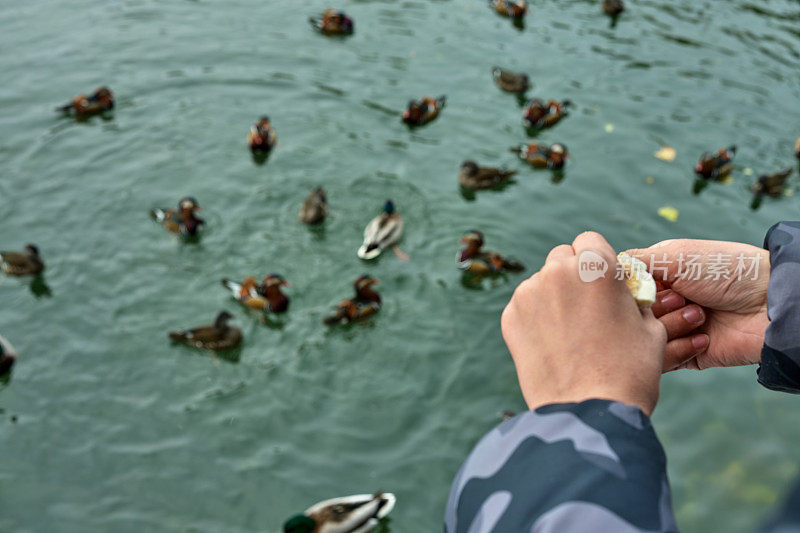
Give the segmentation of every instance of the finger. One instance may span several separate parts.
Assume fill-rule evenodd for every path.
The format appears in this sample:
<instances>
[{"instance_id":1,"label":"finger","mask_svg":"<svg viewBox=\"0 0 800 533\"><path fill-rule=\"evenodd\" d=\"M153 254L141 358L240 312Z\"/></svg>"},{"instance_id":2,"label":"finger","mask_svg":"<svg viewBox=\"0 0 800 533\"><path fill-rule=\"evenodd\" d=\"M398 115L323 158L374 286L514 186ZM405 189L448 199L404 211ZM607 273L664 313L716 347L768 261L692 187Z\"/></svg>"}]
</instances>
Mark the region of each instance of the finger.
<instances>
[{"instance_id":1,"label":"finger","mask_svg":"<svg viewBox=\"0 0 800 533\"><path fill-rule=\"evenodd\" d=\"M566 244L562 244L553 248L549 253L546 259L545 263L553 261L564 258L574 257L575 253L571 245Z\"/></svg>"},{"instance_id":2,"label":"finger","mask_svg":"<svg viewBox=\"0 0 800 533\"><path fill-rule=\"evenodd\" d=\"M670 290L665 290L657 293L656 297L656 301L651 308L656 318L659 318L669 312L680 308L686 305L686 300L682 296L675 292Z\"/></svg>"},{"instance_id":3,"label":"finger","mask_svg":"<svg viewBox=\"0 0 800 533\"><path fill-rule=\"evenodd\" d=\"M669 341L684 336L693 331L704 323L706 317L705 313L701 307L695 304L691 304L680 309L668 313L660 317L659 320L665 327Z\"/></svg>"},{"instance_id":4,"label":"finger","mask_svg":"<svg viewBox=\"0 0 800 533\"><path fill-rule=\"evenodd\" d=\"M667 343L663 371L667 372L679 369L687 368L700 369L697 360L697 356L705 352L709 344L709 337L705 334L697 334L691 336L683 337L672 340Z\"/></svg>"},{"instance_id":5,"label":"finger","mask_svg":"<svg viewBox=\"0 0 800 533\"><path fill-rule=\"evenodd\" d=\"M586 251L594 251L610 261L616 258L616 254L611 246L601 234L591 231L587 231L577 236L571 245L576 256Z\"/></svg>"}]
</instances>

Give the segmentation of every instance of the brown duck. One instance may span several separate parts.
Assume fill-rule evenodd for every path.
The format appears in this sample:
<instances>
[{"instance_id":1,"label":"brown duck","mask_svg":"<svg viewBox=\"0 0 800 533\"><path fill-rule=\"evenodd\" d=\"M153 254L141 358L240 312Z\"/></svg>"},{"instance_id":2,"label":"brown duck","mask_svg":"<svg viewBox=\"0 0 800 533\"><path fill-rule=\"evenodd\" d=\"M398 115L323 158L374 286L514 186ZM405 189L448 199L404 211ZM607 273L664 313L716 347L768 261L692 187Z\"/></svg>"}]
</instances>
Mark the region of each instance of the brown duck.
<instances>
[{"instance_id":1,"label":"brown duck","mask_svg":"<svg viewBox=\"0 0 800 533\"><path fill-rule=\"evenodd\" d=\"M520 263L512 259L506 258L497 253L489 251L483 250L484 239L482 232L475 230L469 230L461 239L459 243L464 245L457 255L457 264L460 269L475 275L480 275L497 274L503 272L507 272L516 273L521 272L526 268Z\"/></svg>"},{"instance_id":2,"label":"brown duck","mask_svg":"<svg viewBox=\"0 0 800 533\"><path fill-rule=\"evenodd\" d=\"M268 274L259 286L254 277L248 276L240 283L227 279L221 279L222 285L229 290L234 298L245 306L252 309L279 314L288 311L290 300L280 289L291 285L279 274Z\"/></svg>"},{"instance_id":3,"label":"brown duck","mask_svg":"<svg viewBox=\"0 0 800 533\"><path fill-rule=\"evenodd\" d=\"M363 275L354 281L355 296L350 299L344 300L337 305L336 312L323 320L324 324L330 326L342 324L346 324L366 318L378 312L381 306L381 297L372 287L378 284L378 280L368 275Z\"/></svg>"},{"instance_id":4,"label":"brown duck","mask_svg":"<svg viewBox=\"0 0 800 533\"><path fill-rule=\"evenodd\" d=\"M736 146L731 146L727 148L723 148L712 154L707 152L701 155L701 157L695 168L695 173L700 177L718 181L723 180L729 176L734 168L733 161L736 151Z\"/></svg>"},{"instance_id":5,"label":"brown duck","mask_svg":"<svg viewBox=\"0 0 800 533\"><path fill-rule=\"evenodd\" d=\"M527 105L523 113L523 119L526 126L534 129L538 129L550 127L556 124L567 114L566 109L571 105L571 101L567 100L560 102L553 100L549 100L546 104L540 98L533 98Z\"/></svg>"},{"instance_id":6,"label":"brown duck","mask_svg":"<svg viewBox=\"0 0 800 533\"><path fill-rule=\"evenodd\" d=\"M343 12L335 9L326 9L320 17L313 17L308 20L319 32L325 35L349 35L353 33L354 27L354 23L352 19Z\"/></svg>"},{"instance_id":7,"label":"brown duck","mask_svg":"<svg viewBox=\"0 0 800 533\"><path fill-rule=\"evenodd\" d=\"M328 208L326 193L322 187L316 187L307 197L300 209L300 219L304 224L314 225L322 223L326 219Z\"/></svg>"},{"instance_id":8,"label":"brown duck","mask_svg":"<svg viewBox=\"0 0 800 533\"><path fill-rule=\"evenodd\" d=\"M27 244L23 252L0 252L0 266L2 266L2 271L9 275L17 276L32 275L38 275L44 270L45 266L39 252L38 247L32 244Z\"/></svg>"},{"instance_id":9,"label":"brown duck","mask_svg":"<svg viewBox=\"0 0 800 533\"><path fill-rule=\"evenodd\" d=\"M177 209L157 208L150 211L151 218L163 226L169 231L175 233L179 233L186 236L195 236L205 223L203 219L197 217L195 213L201 209L197 200L193 197L188 196L183 198L179 201Z\"/></svg>"},{"instance_id":10,"label":"brown duck","mask_svg":"<svg viewBox=\"0 0 800 533\"><path fill-rule=\"evenodd\" d=\"M262 116L251 128L248 133L247 140L248 145L253 153L265 155L270 153L277 143L277 135L267 116Z\"/></svg>"},{"instance_id":11,"label":"brown duck","mask_svg":"<svg viewBox=\"0 0 800 533\"><path fill-rule=\"evenodd\" d=\"M439 114L446 104L446 96L435 98L426 96L417 101L413 100L409 101L408 105L402 116L402 121L410 126L420 126L428 123L437 118Z\"/></svg>"},{"instance_id":12,"label":"brown duck","mask_svg":"<svg viewBox=\"0 0 800 533\"><path fill-rule=\"evenodd\" d=\"M0 376L7 374L13 366L18 356L12 345L0 335Z\"/></svg>"},{"instance_id":13,"label":"brown duck","mask_svg":"<svg viewBox=\"0 0 800 533\"><path fill-rule=\"evenodd\" d=\"M564 145L560 143L555 143L551 145L542 144L534 141L518 147L511 148L511 152L516 154L523 160L535 168L547 168L553 170L561 170L569 156L568 151Z\"/></svg>"},{"instance_id":14,"label":"brown duck","mask_svg":"<svg viewBox=\"0 0 800 533\"><path fill-rule=\"evenodd\" d=\"M500 67L493 67L492 74L494 82L498 87L507 92L521 94L527 91L530 85L527 74L521 73L517 73L499 68Z\"/></svg>"},{"instance_id":15,"label":"brown duck","mask_svg":"<svg viewBox=\"0 0 800 533\"><path fill-rule=\"evenodd\" d=\"M527 5L526 0L490 0L496 12L504 16L515 18L521 18L527 13Z\"/></svg>"},{"instance_id":16,"label":"brown duck","mask_svg":"<svg viewBox=\"0 0 800 533\"><path fill-rule=\"evenodd\" d=\"M786 181L792 173L792 168L788 168L771 175L761 175L751 187L751 191L758 197L765 195L772 197L779 197L784 192Z\"/></svg>"},{"instance_id":17,"label":"brown duck","mask_svg":"<svg viewBox=\"0 0 800 533\"><path fill-rule=\"evenodd\" d=\"M64 113L73 115L77 118L85 118L94 115L100 114L114 109L114 98L113 94L108 88L103 86L98 88L89 96L81 94L73 98L69 104L62 106L59 110Z\"/></svg>"},{"instance_id":18,"label":"brown duck","mask_svg":"<svg viewBox=\"0 0 800 533\"><path fill-rule=\"evenodd\" d=\"M499 186L509 181L517 172L517 171L491 167L482 167L478 165L473 161L467 160L462 163L459 175L459 182L461 186L467 189L487 189Z\"/></svg>"},{"instance_id":19,"label":"brown duck","mask_svg":"<svg viewBox=\"0 0 800 533\"><path fill-rule=\"evenodd\" d=\"M621 14L625 10L622 0L602 0L602 8L604 13L612 17L615 17Z\"/></svg>"},{"instance_id":20,"label":"brown duck","mask_svg":"<svg viewBox=\"0 0 800 533\"><path fill-rule=\"evenodd\" d=\"M213 324L201 326L193 329L187 330L174 331L169 333L169 338L174 341L183 343L198 348L215 351L227 350L234 348L240 344L242 340L242 333L240 329L234 326L229 326L228 321L234 316L226 311L222 311L217 316Z\"/></svg>"}]
</instances>

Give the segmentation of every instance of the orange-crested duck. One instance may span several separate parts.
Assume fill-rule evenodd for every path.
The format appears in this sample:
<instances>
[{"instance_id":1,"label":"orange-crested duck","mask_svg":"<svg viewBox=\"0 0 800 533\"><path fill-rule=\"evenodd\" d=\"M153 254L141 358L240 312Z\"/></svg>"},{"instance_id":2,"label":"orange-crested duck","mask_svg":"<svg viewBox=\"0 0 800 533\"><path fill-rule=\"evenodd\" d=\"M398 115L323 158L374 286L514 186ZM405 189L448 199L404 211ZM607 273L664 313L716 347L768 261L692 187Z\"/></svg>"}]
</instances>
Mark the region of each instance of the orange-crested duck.
<instances>
[{"instance_id":1,"label":"orange-crested duck","mask_svg":"<svg viewBox=\"0 0 800 533\"><path fill-rule=\"evenodd\" d=\"M229 290L234 298L245 306L252 309L279 314L288 311L290 300L282 291L281 287L290 287L290 283L278 274L268 274L259 285L254 277L248 276L240 284L228 279L221 279L222 285Z\"/></svg>"},{"instance_id":2,"label":"orange-crested duck","mask_svg":"<svg viewBox=\"0 0 800 533\"><path fill-rule=\"evenodd\" d=\"M478 166L474 161L468 160L461 164L459 175L459 182L461 186L467 189L487 189L499 186L509 181L518 172L514 170L507 170L503 168L487 167Z\"/></svg>"},{"instance_id":3,"label":"orange-crested duck","mask_svg":"<svg viewBox=\"0 0 800 533\"><path fill-rule=\"evenodd\" d=\"M569 156L566 146L560 143L555 143L549 146L545 144L533 141L525 145L513 148L511 148L511 152L517 154L520 158L528 163L535 168L547 168L553 170L561 170Z\"/></svg>"},{"instance_id":4,"label":"orange-crested duck","mask_svg":"<svg viewBox=\"0 0 800 533\"><path fill-rule=\"evenodd\" d=\"M519 94L526 92L530 85L528 74L521 73L517 73L497 67L493 67L492 72L493 79L495 84L504 91Z\"/></svg>"},{"instance_id":5,"label":"orange-crested duck","mask_svg":"<svg viewBox=\"0 0 800 533\"><path fill-rule=\"evenodd\" d=\"M354 23L352 19L343 12L338 10L329 8L324 11L320 17L311 17L309 21L318 31L325 35L349 35L353 33L354 27Z\"/></svg>"},{"instance_id":6,"label":"orange-crested duck","mask_svg":"<svg viewBox=\"0 0 800 533\"><path fill-rule=\"evenodd\" d=\"M193 347L216 351L217 350L226 350L234 348L241 343L243 336L241 330L227 323L234 316L226 311L222 311L217 316L213 324L206 325L187 330L174 331L169 333L169 338L174 341L183 343Z\"/></svg>"},{"instance_id":7,"label":"orange-crested duck","mask_svg":"<svg viewBox=\"0 0 800 533\"><path fill-rule=\"evenodd\" d=\"M203 219L197 217L195 213L201 209L197 200L193 197L188 196L183 198L179 201L177 209L163 208L158 208L151 210L150 214L153 219L171 232L175 233L179 233L185 236L195 236L205 223Z\"/></svg>"},{"instance_id":8,"label":"orange-crested duck","mask_svg":"<svg viewBox=\"0 0 800 533\"><path fill-rule=\"evenodd\" d=\"M33 244L27 244L22 252L12 252L6 251L0 252L0 266L5 274L16 276L37 275L44 271L45 266L37 246Z\"/></svg>"},{"instance_id":9,"label":"orange-crested duck","mask_svg":"<svg viewBox=\"0 0 800 533\"><path fill-rule=\"evenodd\" d=\"M702 154L700 159L695 168L695 173L700 177L718 181L723 180L729 176L734 167L733 161L736 151L736 146L731 146L727 148L723 148L712 154L707 152Z\"/></svg>"},{"instance_id":10,"label":"orange-crested duck","mask_svg":"<svg viewBox=\"0 0 800 533\"><path fill-rule=\"evenodd\" d=\"M263 115L251 128L248 133L247 140L248 145L254 154L268 154L274 148L277 143L277 136L273 127L270 122L269 117Z\"/></svg>"},{"instance_id":11,"label":"orange-crested duck","mask_svg":"<svg viewBox=\"0 0 800 533\"><path fill-rule=\"evenodd\" d=\"M100 86L90 95L80 94L74 97L69 104L58 109L64 113L73 115L77 118L85 118L94 115L100 114L114 109L114 96L111 90L104 86Z\"/></svg>"},{"instance_id":12,"label":"orange-crested duck","mask_svg":"<svg viewBox=\"0 0 800 533\"><path fill-rule=\"evenodd\" d=\"M381 520L391 512L395 504L395 495L380 491L372 495L366 494L331 499L320 502L307 509L304 513L295 515L286 521L283 526L283 533L367 533L374 530Z\"/></svg>"},{"instance_id":13,"label":"orange-crested duck","mask_svg":"<svg viewBox=\"0 0 800 533\"><path fill-rule=\"evenodd\" d=\"M300 219L304 224L314 225L322 223L326 218L328 209L327 198L325 190L320 186L310 192L300 209Z\"/></svg>"},{"instance_id":14,"label":"orange-crested duck","mask_svg":"<svg viewBox=\"0 0 800 533\"><path fill-rule=\"evenodd\" d=\"M602 0L602 8L604 13L612 17L618 16L625 10L622 0Z\"/></svg>"},{"instance_id":15,"label":"orange-crested duck","mask_svg":"<svg viewBox=\"0 0 800 533\"><path fill-rule=\"evenodd\" d=\"M428 123L437 118L439 114L444 107L446 102L446 96L435 98L426 96L417 101L413 100L409 101L408 105L402 116L402 121L410 126L420 126Z\"/></svg>"},{"instance_id":16,"label":"orange-crested duck","mask_svg":"<svg viewBox=\"0 0 800 533\"><path fill-rule=\"evenodd\" d=\"M761 175L752 186L751 191L759 198L764 195L772 197L778 197L784 192L786 182L793 171L791 167L770 175Z\"/></svg>"},{"instance_id":17,"label":"orange-crested duck","mask_svg":"<svg viewBox=\"0 0 800 533\"><path fill-rule=\"evenodd\" d=\"M494 274L504 272L509 272L516 273L521 272L526 268L520 263L512 259L506 258L495 252L487 251L483 249L484 239L482 232L475 230L470 230L464 234L459 243L464 245L457 255L457 264L460 269L471 274L480 275Z\"/></svg>"},{"instance_id":18,"label":"orange-crested duck","mask_svg":"<svg viewBox=\"0 0 800 533\"><path fill-rule=\"evenodd\" d=\"M527 13L527 4L526 0L489 0L497 13L504 16L515 18L521 18Z\"/></svg>"},{"instance_id":19,"label":"orange-crested duck","mask_svg":"<svg viewBox=\"0 0 800 533\"><path fill-rule=\"evenodd\" d=\"M566 108L572 104L568 99L561 102L550 100L545 104L540 98L535 98L529 101L523 113L523 119L526 126L533 129L538 129L550 127L559 122L566 114Z\"/></svg>"},{"instance_id":20,"label":"orange-crested duck","mask_svg":"<svg viewBox=\"0 0 800 533\"><path fill-rule=\"evenodd\" d=\"M345 324L360 320L375 314L380 310L381 304L381 296L372 288L379 283L377 279L365 274L356 279L354 283L355 295L353 298L344 300L337 305L336 312L324 319L324 324L331 326L341 324Z\"/></svg>"},{"instance_id":21,"label":"orange-crested duck","mask_svg":"<svg viewBox=\"0 0 800 533\"><path fill-rule=\"evenodd\" d=\"M4 338L0 335L0 376L7 374L13 366L18 356L12 345Z\"/></svg>"}]
</instances>

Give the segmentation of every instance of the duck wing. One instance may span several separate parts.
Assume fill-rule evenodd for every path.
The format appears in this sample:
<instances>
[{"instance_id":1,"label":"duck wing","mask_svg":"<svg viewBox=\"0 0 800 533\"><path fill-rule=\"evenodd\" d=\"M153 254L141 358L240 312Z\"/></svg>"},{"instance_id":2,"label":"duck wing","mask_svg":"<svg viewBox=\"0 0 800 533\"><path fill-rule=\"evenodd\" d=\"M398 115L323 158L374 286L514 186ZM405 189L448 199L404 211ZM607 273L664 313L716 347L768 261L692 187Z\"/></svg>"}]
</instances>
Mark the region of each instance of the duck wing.
<instances>
[{"instance_id":1,"label":"duck wing","mask_svg":"<svg viewBox=\"0 0 800 533\"><path fill-rule=\"evenodd\" d=\"M364 232L364 241L362 246L358 252L359 257L363 259L371 259L378 256L382 250L398 242L402 235L404 227L404 223L402 218L399 214L395 213L390 215L386 214L379 215L369 223Z\"/></svg>"},{"instance_id":2,"label":"duck wing","mask_svg":"<svg viewBox=\"0 0 800 533\"><path fill-rule=\"evenodd\" d=\"M39 259L24 253L14 252L0 252L0 264L2 264L2 270L11 275L32 275L40 273L44 269L44 265Z\"/></svg>"},{"instance_id":3,"label":"duck wing","mask_svg":"<svg viewBox=\"0 0 800 533\"><path fill-rule=\"evenodd\" d=\"M395 500L393 495L379 492L374 495L358 495L324 501L308 509L305 514L313 518L321 525L318 533L356 533L370 531L366 526L374 527L379 519L385 516L392 510Z\"/></svg>"}]
</instances>

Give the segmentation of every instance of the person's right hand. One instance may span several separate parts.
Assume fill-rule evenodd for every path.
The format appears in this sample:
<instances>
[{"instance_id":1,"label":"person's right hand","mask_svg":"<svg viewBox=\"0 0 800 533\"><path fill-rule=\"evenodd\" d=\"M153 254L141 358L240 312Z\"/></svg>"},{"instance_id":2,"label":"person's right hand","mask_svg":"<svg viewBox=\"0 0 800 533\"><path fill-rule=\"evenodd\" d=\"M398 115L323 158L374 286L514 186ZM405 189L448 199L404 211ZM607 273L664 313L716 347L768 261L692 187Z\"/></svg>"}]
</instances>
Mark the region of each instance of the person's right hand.
<instances>
[{"instance_id":1,"label":"person's right hand","mask_svg":"<svg viewBox=\"0 0 800 533\"><path fill-rule=\"evenodd\" d=\"M669 289L659 292L654 311L670 333L670 322L677 323L679 314L693 307L692 302L702 307L706 319L702 327L676 339L671 335L667 346L664 371L687 368L700 370L711 367L744 365L758 363L768 322L766 297L770 271L769 252L755 246L732 242L686 239L673 239L654 244L648 248L628 250L629 254L643 261L656 279ZM757 261L757 276L752 273L739 277L735 270L740 256L745 258L745 268ZM709 275L709 269L726 261L731 263L726 267L730 279L714 279L714 274ZM690 258L694 258L693 264L700 264L700 275L696 276L687 264ZM685 304L689 305L672 312L667 311ZM686 300L680 302L675 295Z\"/></svg>"}]
</instances>

